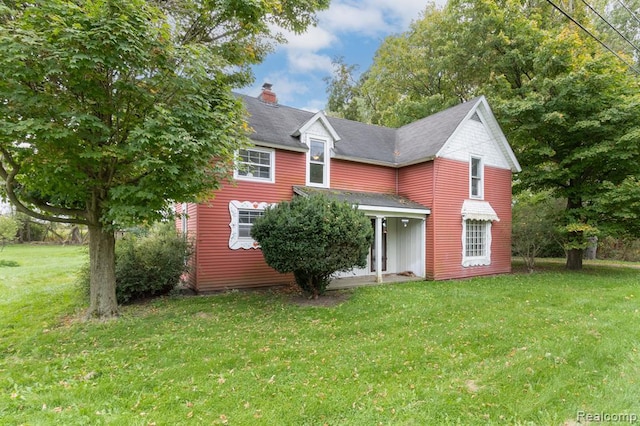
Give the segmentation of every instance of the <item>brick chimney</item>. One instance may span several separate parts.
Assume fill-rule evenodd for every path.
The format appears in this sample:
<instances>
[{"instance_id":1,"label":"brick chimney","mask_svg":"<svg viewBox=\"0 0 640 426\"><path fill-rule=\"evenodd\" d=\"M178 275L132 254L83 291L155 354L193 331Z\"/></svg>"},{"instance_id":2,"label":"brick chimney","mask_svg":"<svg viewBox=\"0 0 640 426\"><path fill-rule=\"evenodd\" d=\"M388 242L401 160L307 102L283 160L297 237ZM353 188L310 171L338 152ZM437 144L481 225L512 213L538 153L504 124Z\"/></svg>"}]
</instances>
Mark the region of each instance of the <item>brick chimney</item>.
<instances>
[{"instance_id":1,"label":"brick chimney","mask_svg":"<svg viewBox=\"0 0 640 426\"><path fill-rule=\"evenodd\" d=\"M273 84L269 83L264 83L262 87L262 91L260 95L259 94L258 99L265 103L273 105L277 105L277 98L275 93L271 90Z\"/></svg>"}]
</instances>

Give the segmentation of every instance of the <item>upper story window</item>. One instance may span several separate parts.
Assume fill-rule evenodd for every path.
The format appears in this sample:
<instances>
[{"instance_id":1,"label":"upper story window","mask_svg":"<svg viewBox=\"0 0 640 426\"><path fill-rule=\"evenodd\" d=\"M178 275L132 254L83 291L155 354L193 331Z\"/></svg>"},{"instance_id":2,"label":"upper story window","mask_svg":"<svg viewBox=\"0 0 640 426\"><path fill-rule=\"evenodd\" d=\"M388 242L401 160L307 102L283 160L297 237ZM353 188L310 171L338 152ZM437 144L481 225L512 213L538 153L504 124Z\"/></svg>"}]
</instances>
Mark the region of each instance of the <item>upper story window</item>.
<instances>
[{"instance_id":1,"label":"upper story window","mask_svg":"<svg viewBox=\"0 0 640 426\"><path fill-rule=\"evenodd\" d=\"M328 166L327 162L328 156L328 144L325 140L310 138L309 141L308 168L308 178L307 180L309 185L318 186L328 186Z\"/></svg>"},{"instance_id":2,"label":"upper story window","mask_svg":"<svg viewBox=\"0 0 640 426\"><path fill-rule=\"evenodd\" d=\"M237 167L235 173L235 178L242 180L251 180L274 183L275 179L274 151L266 148L248 148L238 150L238 158Z\"/></svg>"},{"instance_id":3,"label":"upper story window","mask_svg":"<svg viewBox=\"0 0 640 426\"><path fill-rule=\"evenodd\" d=\"M482 159L479 157L472 156L470 160L470 198L483 199L484 194L483 193L484 188L483 175L484 173Z\"/></svg>"}]
</instances>

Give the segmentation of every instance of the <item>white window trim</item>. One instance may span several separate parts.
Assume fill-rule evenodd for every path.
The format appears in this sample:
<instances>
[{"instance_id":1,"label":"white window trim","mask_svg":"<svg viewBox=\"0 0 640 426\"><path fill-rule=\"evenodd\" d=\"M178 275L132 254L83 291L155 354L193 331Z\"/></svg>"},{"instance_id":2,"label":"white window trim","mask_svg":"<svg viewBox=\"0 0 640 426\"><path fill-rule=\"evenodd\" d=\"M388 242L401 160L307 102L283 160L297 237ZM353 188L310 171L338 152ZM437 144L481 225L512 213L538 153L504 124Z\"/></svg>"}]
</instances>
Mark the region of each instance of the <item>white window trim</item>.
<instances>
[{"instance_id":1,"label":"white window trim","mask_svg":"<svg viewBox=\"0 0 640 426\"><path fill-rule=\"evenodd\" d=\"M330 174L330 152L331 146L330 141L327 137L310 134L311 135L307 135L307 144L309 148L306 154L306 186L329 188L330 184L329 180ZM310 181L311 169L311 141L314 140L319 141L324 143L324 160L323 183L315 183Z\"/></svg>"},{"instance_id":2,"label":"white window trim","mask_svg":"<svg viewBox=\"0 0 640 426\"><path fill-rule=\"evenodd\" d=\"M485 224L485 252L483 256L467 256L466 253L467 252L466 248L467 226L469 219L463 218L462 223L462 267L481 266L487 266L491 264L491 252L492 234L491 230L492 226L492 221L480 221Z\"/></svg>"},{"instance_id":3,"label":"white window trim","mask_svg":"<svg viewBox=\"0 0 640 426\"><path fill-rule=\"evenodd\" d=\"M239 210L248 210L263 211L272 204L264 202L258 202L231 200L229 203L229 208L231 220L229 224L230 229L229 248L233 250L242 249L256 249L260 247L258 243L253 238L241 237L239 235Z\"/></svg>"},{"instance_id":4,"label":"white window trim","mask_svg":"<svg viewBox=\"0 0 640 426\"><path fill-rule=\"evenodd\" d=\"M275 151L274 149L259 147L251 147L245 149L248 151L255 151L270 154L270 178L264 178L249 176L243 176L238 173L238 167L235 168L234 173L234 179L239 180L258 182L271 183L275 183ZM239 158L239 151L236 151L236 158Z\"/></svg>"},{"instance_id":5,"label":"white window trim","mask_svg":"<svg viewBox=\"0 0 640 426\"><path fill-rule=\"evenodd\" d=\"M181 231L183 236L186 237L188 233L188 207L187 203L182 203L181 206Z\"/></svg>"},{"instance_id":6,"label":"white window trim","mask_svg":"<svg viewBox=\"0 0 640 426\"><path fill-rule=\"evenodd\" d=\"M484 162L482 157L477 155L471 155L469 161L469 197L473 199L484 199ZM473 193L473 184L472 186L473 178L472 172L473 166L473 160L475 159L479 160L479 170L480 174L479 179L479 194L475 195Z\"/></svg>"}]
</instances>

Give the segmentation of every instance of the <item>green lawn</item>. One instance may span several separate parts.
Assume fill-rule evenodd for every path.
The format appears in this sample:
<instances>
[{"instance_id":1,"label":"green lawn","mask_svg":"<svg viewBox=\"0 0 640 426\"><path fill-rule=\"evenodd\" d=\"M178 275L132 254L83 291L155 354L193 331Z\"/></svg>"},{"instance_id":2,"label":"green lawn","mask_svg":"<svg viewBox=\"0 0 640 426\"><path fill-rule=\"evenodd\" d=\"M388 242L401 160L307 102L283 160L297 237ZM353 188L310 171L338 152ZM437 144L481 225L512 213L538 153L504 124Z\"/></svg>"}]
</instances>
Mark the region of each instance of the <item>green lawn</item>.
<instances>
[{"instance_id":1,"label":"green lawn","mask_svg":"<svg viewBox=\"0 0 640 426\"><path fill-rule=\"evenodd\" d=\"M545 264L545 272L456 281L386 285L354 290L349 300L334 308L303 307L290 303L286 294L233 292L207 297L174 297L125 308L120 320L103 323L79 321L82 300L72 274L86 259L86 252L81 248L10 246L0 253L0 260L19 262L19 266L0 266L0 424L128 425L223 424L237 425L512 424L575 424L578 414L640 415L640 271L627 268L588 265L582 273L565 273L556 264Z\"/></svg>"}]
</instances>

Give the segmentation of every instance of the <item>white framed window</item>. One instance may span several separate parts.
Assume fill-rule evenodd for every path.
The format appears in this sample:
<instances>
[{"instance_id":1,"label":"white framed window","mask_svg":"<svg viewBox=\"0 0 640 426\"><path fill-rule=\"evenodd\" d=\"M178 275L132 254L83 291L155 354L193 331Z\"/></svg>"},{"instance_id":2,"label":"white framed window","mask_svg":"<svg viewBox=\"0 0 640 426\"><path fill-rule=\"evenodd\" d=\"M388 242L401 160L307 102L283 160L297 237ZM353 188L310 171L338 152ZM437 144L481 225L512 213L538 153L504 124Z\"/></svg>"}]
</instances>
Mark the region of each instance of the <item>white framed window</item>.
<instances>
[{"instance_id":1,"label":"white framed window","mask_svg":"<svg viewBox=\"0 0 640 426\"><path fill-rule=\"evenodd\" d=\"M265 148L254 148L240 149L237 154L237 165L234 173L234 177L239 180L248 180L275 183L275 154L274 150Z\"/></svg>"},{"instance_id":2,"label":"white framed window","mask_svg":"<svg viewBox=\"0 0 640 426\"><path fill-rule=\"evenodd\" d=\"M229 208L231 220L229 224L230 228L229 249L252 249L259 248L259 244L251 237L251 229L255 220L263 215L265 210L270 204L263 202L257 202L232 200L229 204Z\"/></svg>"},{"instance_id":3,"label":"white framed window","mask_svg":"<svg viewBox=\"0 0 640 426\"><path fill-rule=\"evenodd\" d=\"M310 137L309 140L308 164L307 171L307 184L311 186L316 186L327 187L328 185L329 168L328 164L329 154L328 155L329 145L328 141L320 138Z\"/></svg>"},{"instance_id":4,"label":"white framed window","mask_svg":"<svg viewBox=\"0 0 640 426\"><path fill-rule=\"evenodd\" d=\"M481 220L465 219L463 221L462 244L463 251L462 256L462 266L479 266L491 264L491 228L492 222L488 220Z\"/></svg>"},{"instance_id":5,"label":"white framed window","mask_svg":"<svg viewBox=\"0 0 640 426\"><path fill-rule=\"evenodd\" d=\"M469 173L470 179L470 198L477 199L483 199L484 187L484 167L483 162L481 157L471 156L470 159Z\"/></svg>"}]
</instances>

